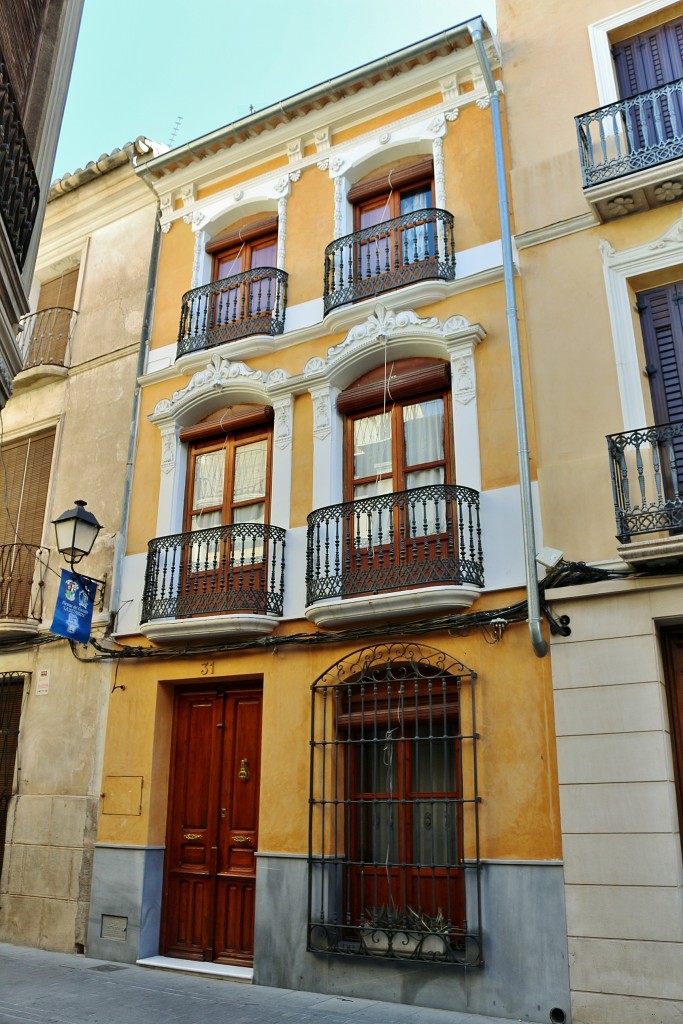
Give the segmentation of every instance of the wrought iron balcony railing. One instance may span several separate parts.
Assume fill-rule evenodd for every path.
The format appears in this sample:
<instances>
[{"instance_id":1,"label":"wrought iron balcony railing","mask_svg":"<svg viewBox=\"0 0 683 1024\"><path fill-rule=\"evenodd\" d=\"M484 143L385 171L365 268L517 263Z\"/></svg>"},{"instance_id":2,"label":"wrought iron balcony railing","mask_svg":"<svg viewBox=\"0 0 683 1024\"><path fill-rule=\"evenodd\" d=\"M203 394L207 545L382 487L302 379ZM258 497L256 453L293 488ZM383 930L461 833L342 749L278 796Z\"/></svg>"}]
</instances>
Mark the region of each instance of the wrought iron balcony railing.
<instances>
[{"instance_id":1,"label":"wrought iron balcony railing","mask_svg":"<svg viewBox=\"0 0 683 1024\"><path fill-rule=\"evenodd\" d=\"M71 338L78 314L73 308L53 307L30 314L21 318L20 325L20 333L17 340L22 357L22 366L24 370L40 365L52 365L68 367L71 359L70 350Z\"/></svg>"},{"instance_id":2,"label":"wrought iron balcony railing","mask_svg":"<svg viewBox=\"0 0 683 1024\"><path fill-rule=\"evenodd\" d=\"M683 156L683 79L629 98L618 101L575 117L584 186L586 188L673 160Z\"/></svg>"},{"instance_id":3,"label":"wrought iron balcony railing","mask_svg":"<svg viewBox=\"0 0 683 1024\"><path fill-rule=\"evenodd\" d=\"M273 336L283 333L287 294L287 273L275 268L256 268L202 286L186 293L182 298L180 324L177 345L177 359L188 353L203 350L230 341L259 334Z\"/></svg>"},{"instance_id":4,"label":"wrought iron balcony railing","mask_svg":"<svg viewBox=\"0 0 683 1024\"><path fill-rule=\"evenodd\" d=\"M423 209L363 229L335 240L326 247L324 258L324 314L336 307L422 280L433 279L451 281L455 279L455 259L453 217L446 211L438 209Z\"/></svg>"},{"instance_id":5,"label":"wrought iron balcony railing","mask_svg":"<svg viewBox=\"0 0 683 1024\"><path fill-rule=\"evenodd\" d=\"M49 562L49 550L38 546L22 543L0 544L0 627L3 620L10 619L19 619L39 621L42 617L44 581Z\"/></svg>"},{"instance_id":6,"label":"wrought iron balcony railing","mask_svg":"<svg viewBox=\"0 0 683 1024\"><path fill-rule=\"evenodd\" d=\"M239 613L281 616L283 612L286 530L271 525L245 523L223 526L153 539L149 542L142 610L142 622L163 618L176 618Z\"/></svg>"},{"instance_id":7,"label":"wrought iron balcony railing","mask_svg":"<svg viewBox=\"0 0 683 1024\"><path fill-rule=\"evenodd\" d=\"M6 67L0 55L0 211L18 267L23 269L38 210L39 200L39 186L17 104Z\"/></svg>"},{"instance_id":8,"label":"wrought iron balcony railing","mask_svg":"<svg viewBox=\"0 0 683 1024\"><path fill-rule=\"evenodd\" d=\"M429 486L357 500L316 510L308 516L307 563L307 605L321 600L438 584L484 586L484 577L478 492L466 487L445 484Z\"/></svg>"},{"instance_id":9,"label":"wrought iron balcony railing","mask_svg":"<svg viewBox=\"0 0 683 1024\"><path fill-rule=\"evenodd\" d=\"M683 423L672 423L607 436L616 517L617 537L623 543L629 542L634 535L683 529Z\"/></svg>"}]
</instances>

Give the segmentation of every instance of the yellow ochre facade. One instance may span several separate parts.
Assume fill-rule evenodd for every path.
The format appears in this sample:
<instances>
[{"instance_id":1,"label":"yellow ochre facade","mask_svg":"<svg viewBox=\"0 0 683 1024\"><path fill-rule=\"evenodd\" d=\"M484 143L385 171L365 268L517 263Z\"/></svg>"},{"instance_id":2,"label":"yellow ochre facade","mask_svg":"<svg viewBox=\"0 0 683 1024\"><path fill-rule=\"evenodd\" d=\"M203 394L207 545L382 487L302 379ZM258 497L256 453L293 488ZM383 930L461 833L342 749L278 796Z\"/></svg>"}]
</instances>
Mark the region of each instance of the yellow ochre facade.
<instances>
[{"instance_id":1,"label":"yellow ochre facade","mask_svg":"<svg viewBox=\"0 0 683 1024\"><path fill-rule=\"evenodd\" d=\"M109 701L88 942L91 956L180 966L202 961L217 972L257 982L530 1020L570 1020L562 857L550 662L535 655L526 625L526 583L516 430L490 100L481 68L500 78L499 53L486 25L462 25L153 160L138 171L160 202L161 240L148 351L115 640L120 647ZM530 492L538 508L534 413L529 401L524 410L531 444ZM530 388L527 339L521 310L521 379ZM535 967L520 973L520 954Z\"/></svg>"}]
</instances>

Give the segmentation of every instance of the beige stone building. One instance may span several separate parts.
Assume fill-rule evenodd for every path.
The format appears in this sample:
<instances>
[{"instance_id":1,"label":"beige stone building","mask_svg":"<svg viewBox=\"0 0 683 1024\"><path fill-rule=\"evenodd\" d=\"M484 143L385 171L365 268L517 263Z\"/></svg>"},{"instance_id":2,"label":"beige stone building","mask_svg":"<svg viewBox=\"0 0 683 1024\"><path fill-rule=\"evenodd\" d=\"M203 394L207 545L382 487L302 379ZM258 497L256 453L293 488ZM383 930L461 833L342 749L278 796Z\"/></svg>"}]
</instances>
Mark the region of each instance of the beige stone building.
<instances>
[{"instance_id":1,"label":"beige stone building","mask_svg":"<svg viewBox=\"0 0 683 1024\"><path fill-rule=\"evenodd\" d=\"M0 460L0 848L2 859L0 940L74 952L84 949L100 779L103 732L111 680L110 665L80 663L77 649L49 632L63 563L56 551L52 520L83 498L103 527L91 556L79 567L87 575L106 581L94 608L93 637L103 637L118 603L120 539L137 410L136 375L146 340L148 279L154 251L156 203L131 166L156 152L146 140L140 139L53 184L31 292L31 313L24 318L18 340L23 364L2 417Z\"/></svg>"},{"instance_id":2,"label":"beige stone building","mask_svg":"<svg viewBox=\"0 0 683 1024\"><path fill-rule=\"evenodd\" d=\"M627 574L608 581L548 592L556 614L569 616L571 636L552 636L551 650L573 1015L574 1024L672 1022L683 1015L683 876L681 853L683 722L681 531L683 524L683 357L680 298L683 293L683 56L683 4L649 0L631 5L609 0L565 4L503 3L498 9L498 30L502 42L516 234L537 431L533 462L537 464L544 542L573 559Z\"/></svg>"}]
</instances>

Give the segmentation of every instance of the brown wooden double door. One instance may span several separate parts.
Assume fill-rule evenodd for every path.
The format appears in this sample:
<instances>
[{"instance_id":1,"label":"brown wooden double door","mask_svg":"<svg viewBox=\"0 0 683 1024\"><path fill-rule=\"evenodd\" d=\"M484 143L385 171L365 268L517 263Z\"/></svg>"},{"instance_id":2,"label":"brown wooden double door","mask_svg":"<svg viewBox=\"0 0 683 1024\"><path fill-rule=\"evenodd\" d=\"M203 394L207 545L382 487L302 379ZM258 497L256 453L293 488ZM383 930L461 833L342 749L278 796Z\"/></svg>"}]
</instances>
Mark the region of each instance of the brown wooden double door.
<instances>
[{"instance_id":1,"label":"brown wooden double door","mask_svg":"<svg viewBox=\"0 0 683 1024\"><path fill-rule=\"evenodd\" d=\"M162 937L162 952L168 956L225 963L249 964L253 962L256 851L258 846L258 820L262 697L260 689L246 686L238 689L216 688L177 692L175 702L166 856Z\"/></svg>"}]
</instances>

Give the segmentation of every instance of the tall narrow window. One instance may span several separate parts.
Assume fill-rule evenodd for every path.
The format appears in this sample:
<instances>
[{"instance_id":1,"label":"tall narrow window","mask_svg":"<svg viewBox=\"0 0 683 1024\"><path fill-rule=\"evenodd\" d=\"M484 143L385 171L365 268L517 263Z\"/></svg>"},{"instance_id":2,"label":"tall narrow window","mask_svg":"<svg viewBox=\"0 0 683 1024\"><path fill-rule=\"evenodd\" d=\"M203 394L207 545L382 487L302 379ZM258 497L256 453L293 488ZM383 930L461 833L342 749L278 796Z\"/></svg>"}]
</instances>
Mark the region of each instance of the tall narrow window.
<instances>
[{"instance_id":1,"label":"tall narrow window","mask_svg":"<svg viewBox=\"0 0 683 1024\"><path fill-rule=\"evenodd\" d=\"M310 866L311 898L310 949L365 955L451 962L476 962L479 947L466 948L465 857L472 866L478 859L476 841L466 841L464 805L472 804L473 820L476 816L476 795L473 790L474 734L462 724L474 714L473 677L445 655L419 645L397 643L354 653L317 680L313 687ZM466 763L469 782L466 793L463 768Z\"/></svg>"},{"instance_id":2,"label":"tall narrow window","mask_svg":"<svg viewBox=\"0 0 683 1024\"><path fill-rule=\"evenodd\" d=\"M45 282L41 286L36 312L25 318L20 341L22 349L22 361L24 369L42 364L69 365L70 361L68 349L69 341L75 318L75 300L79 270L76 268L58 277Z\"/></svg>"},{"instance_id":3,"label":"tall narrow window","mask_svg":"<svg viewBox=\"0 0 683 1024\"><path fill-rule=\"evenodd\" d=\"M210 330L218 335L225 334L225 340L247 334L270 333L271 319L274 312L281 317L277 267L277 223L273 220L254 224L215 240L206 247L213 258L212 279L214 283L213 305L209 313Z\"/></svg>"},{"instance_id":4,"label":"tall narrow window","mask_svg":"<svg viewBox=\"0 0 683 1024\"><path fill-rule=\"evenodd\" d=\"M272 409L246 407L240 411L229 410L205 425L187 429L181 436L194 436L189 452L185 523L188 541L181 610L184 614L206 613L252 605L257 612L266 600L266 571L269 507Z\"/></svg>"},{"instance_id":5,"label":"tall narrow window","mask_svg":"<svg viewBox=\"0 0 683 1024\"><path fill-rule=\"evenodd\" d=\"M0 506L0 617L26 618L31 611L31 594L36 562L43 536L43 529L55 434L51 431L2 446L0 453L0 495L4 496Z\"/></svg>"}]
</instances>

